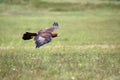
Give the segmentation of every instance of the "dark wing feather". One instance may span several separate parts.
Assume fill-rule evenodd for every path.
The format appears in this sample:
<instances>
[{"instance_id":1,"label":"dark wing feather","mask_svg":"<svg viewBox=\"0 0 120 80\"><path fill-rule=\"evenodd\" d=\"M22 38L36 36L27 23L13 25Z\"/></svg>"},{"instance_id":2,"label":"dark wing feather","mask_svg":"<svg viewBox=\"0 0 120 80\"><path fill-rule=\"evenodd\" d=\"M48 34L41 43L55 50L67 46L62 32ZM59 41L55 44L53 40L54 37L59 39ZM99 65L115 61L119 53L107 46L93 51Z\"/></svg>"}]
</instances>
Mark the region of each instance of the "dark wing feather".
<instances>
[{"instance_id":1,"label":"dark wing feather","mask_svg":"<svg viewBox=\"0 0 120 80\"><path fill-rule=\"evenodd\" d=\"M45 32L53 32L54 30L54 28L53 27L45 29Z\"/></svg>"},{"instance_id":2,"label":"dark wing feather","mask_svg":"<svg viewBox=\"0 0 120 80\"><path fill-rule=\"evenodd\" d=\"M52 27L50 28L49 28L38 31L38 34L44 33L48 32L46 33L50 33L54 31L54 28Z\"/></svg>"},{"instance_id":3,"label":"dark wing feather","mask_svg":"<svg viewBox=\"0 0 120 80\"><path fill-rule=\"evenodd\" d=\"M43 45L50 42L52 39L51 34L49 33L44 33L46 32L42 33L38 35L34 38L36 44L36 48L38 48Z\"/></svg>"}]
</instances>

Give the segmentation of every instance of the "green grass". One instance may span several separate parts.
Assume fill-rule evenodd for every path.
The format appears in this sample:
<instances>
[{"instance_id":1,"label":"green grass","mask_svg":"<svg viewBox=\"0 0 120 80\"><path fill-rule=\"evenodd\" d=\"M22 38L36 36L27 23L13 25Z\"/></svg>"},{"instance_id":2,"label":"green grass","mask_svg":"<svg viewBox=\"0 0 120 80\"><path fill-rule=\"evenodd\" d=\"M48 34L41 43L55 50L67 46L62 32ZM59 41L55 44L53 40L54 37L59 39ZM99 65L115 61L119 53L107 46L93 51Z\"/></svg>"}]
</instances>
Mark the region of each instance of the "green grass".
<instances>
[{"instance_id":1,"label":"green grass","mask_svg":"<svg viewBox=\"0 0 120 80\"><path fill-rule=\"evenodd\" d=\"M5 12L12 13L14 12L19 13L30 12L31 10L38 11L59 11L64 12L69 11L67 12L72 11L78 11L91 10L108 9L115 9L119 10L120 6L120 2L119 1L115 1L105 0L107 1L101 0L96 0L92 1L88 0L80 1L82 0L61 0L63 1L59 0L58 1L54 0L50 0L52 1L46 0L0 0L0 11L4 13Z\"/></svg>"},{"instance_id":2,"label":"green grass","mask_svg":"<svg viewBox=\"0 0 120 80\"><path fill-rule=\"evenodd\" d=\"M86 4L83 0L83 3L80 2L76 3L77 0L61 0L62 3L57 0L57 3L52 3L54 1L41 0L46 2L44 5L35 7L37 2L28 4L23 2L18 4L12 0L13 3L4 2L5 0L1 0L0 7L0 36L1 34L0 43L0 80L119 80L120 78L120 23L120 19L119 1L116 7L116 2L112 1L112 3L105 2L101 0L95 0L95 3L90 1L90 5L86 6ZM54 21L58 22L60 26L56 31L58 33L59 37L53 39L51 43L45 45L37 49L35 48L34 40L27 41L23 41L22 38L23 33L27 31L36 32L40 29L50 27ZM72 4L71 8L72 7L77 6L78 8L73 9L68 7L70 6L66 3ZM53 7L53 4L57 6L52 11L48 9ZM95 7L91 4L99 5L100 7ZM83 9L79 7L82 5L74 5L76 4L82 4ZM43 4L40 0L39 4ZM61 3L63 5L56 5ZM107 3L109 7L105 6ZM64 6L68 6L65 8L64 10ZM91 6L93 8L87 8ZM58 8L61 9L54 10ZM85 0L86 2L89 0ZM105 5L103 6L101 7L101 5Z\"/></svg>"},{"instance_id":3,"label":"green grass","mask_svg":"<svg viewBox=\"0 0 120 80\"><path fill-rule=\"evenodd\" d=\"M111 79L114 80L118 80L120 77L119 78L120 71L119 73L120 60L119 49L96 49L98 48L92 49L85 49L87 50L79 49L74 49L62 48L60 49L56 48L44 49L44 47L40 49L18 49L18 48L7 50L1 50L0 61L1 65L0 66L1 71L0 76L1 74L0 79L3 80L27 80L25 79L34 80L80 80L78 79L87 80L107 80Z\"/></svg>"},{"instance_id":4,"label":"green grass","mask_svg":"<svg viewBox=\"0 0 120 80\"><path fill-rule=\"evenodd\" d=\"M120 42L120 31L119 24L120 26L119 19L119 11L105 11L103 10L102 12L98 11L94 12L93 11L75 12L66 12L68 13L60 12L41 13L38 15L1 15L0 18L1 23L0 26L0 33L5 36L3 36L0 40L1 41L1 45L8 45L12 40L12 43L16 43L16 44L12 44L10 45L15 45L17 44L20 45L20 46L24 44L21 43L26 43L26 40L25 42L21 40L22 35L25 31L29 31L36 32L40 29L42 28L46 28L46 26L51 26L54 21L58 21L60 25L60 27L58 30L59 36L57 39L53 39L55 40L55 43L52 44L62 44L72 45L91 44L119 44ZM4 35L5 30L6 31L6 35ZM13 29L10 29L11 28ZM10 33L12 34L9 34Z\"/></svg>"}]
</instances>

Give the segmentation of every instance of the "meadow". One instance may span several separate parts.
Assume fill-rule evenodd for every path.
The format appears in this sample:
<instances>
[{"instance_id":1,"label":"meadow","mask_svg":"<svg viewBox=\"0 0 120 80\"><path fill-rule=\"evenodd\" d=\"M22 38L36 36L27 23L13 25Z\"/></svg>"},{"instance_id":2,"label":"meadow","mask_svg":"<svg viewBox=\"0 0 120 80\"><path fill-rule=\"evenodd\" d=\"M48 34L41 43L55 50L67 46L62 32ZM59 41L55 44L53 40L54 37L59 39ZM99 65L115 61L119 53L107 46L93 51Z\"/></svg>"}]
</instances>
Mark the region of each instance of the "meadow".
<instances>
[{"instance_id":1,"label":"meadow","mask_svg":"<svg viewBox=\"0 0 120 80\"><path fill-rule=\"evenodd\" d=\"M94 1L86 0L83 1L79 0L23 0L0 0L0 36L1 34L0 41L0 80L119 80L120 78L120 9L120 4L119 0L92 0ZM55 31L58 33L58 37L53 39L51 43L46 44L37 49L35 47L34 40L26 41L22 40L22 36L26 31L35 32L40 31L38 30L46 28L52 26L53 22L59 22L59 28Z\"/></svg>"}]
</instances>

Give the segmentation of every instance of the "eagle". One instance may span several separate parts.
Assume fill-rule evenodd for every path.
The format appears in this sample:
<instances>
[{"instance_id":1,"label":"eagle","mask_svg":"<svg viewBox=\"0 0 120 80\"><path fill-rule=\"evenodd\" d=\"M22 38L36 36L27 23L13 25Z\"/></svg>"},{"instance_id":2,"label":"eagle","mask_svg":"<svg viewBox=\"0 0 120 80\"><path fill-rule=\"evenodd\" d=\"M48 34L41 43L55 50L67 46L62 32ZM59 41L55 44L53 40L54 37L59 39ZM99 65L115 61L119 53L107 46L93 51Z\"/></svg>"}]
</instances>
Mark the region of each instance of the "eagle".
<instances>
[{"instance_id":1,"label":"eagle","mask_svg":"<svg viewBox=\"0 0 120 80\"><path fill-rule=\"evenodd\" d=\"M59 26L57 22L54 22L52 26L52 27L46 29L42 29L37 32L38 33L26 32L24 33L22 39L25 40L29 40L34 38L35 44L36 44L36 48L38 48L43 45L47 43L51 42L52 38L54 38L58 36L58 35L55 31Z\"/></svg>"}]
</instances>

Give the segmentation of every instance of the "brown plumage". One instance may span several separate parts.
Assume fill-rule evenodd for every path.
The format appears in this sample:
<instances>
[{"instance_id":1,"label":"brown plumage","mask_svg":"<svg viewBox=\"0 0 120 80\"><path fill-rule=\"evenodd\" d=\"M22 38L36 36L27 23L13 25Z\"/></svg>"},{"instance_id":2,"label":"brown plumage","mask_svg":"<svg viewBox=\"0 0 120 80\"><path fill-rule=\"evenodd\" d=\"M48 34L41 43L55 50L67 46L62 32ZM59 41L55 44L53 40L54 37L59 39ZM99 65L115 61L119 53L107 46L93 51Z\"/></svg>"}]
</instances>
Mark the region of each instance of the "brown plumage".
<instances>
[{"instance_id":1,"label":"brown plumage","mask_svg":"<svg viewBox=\"0 0 120 80\"><path fill-rule=\"evenodd\" d=\"M53 38L57 37L57 33L53 31L58 28L58 23L54 23L52 27L38 31L38 33L25 32L27 33L23 34L23 38L22 36L23 40L29 40L33 38L34 36L35 45L36 43L36 48L38 48L43 45L50 42L52 39Z\"/></svg>"}]
</instances>

